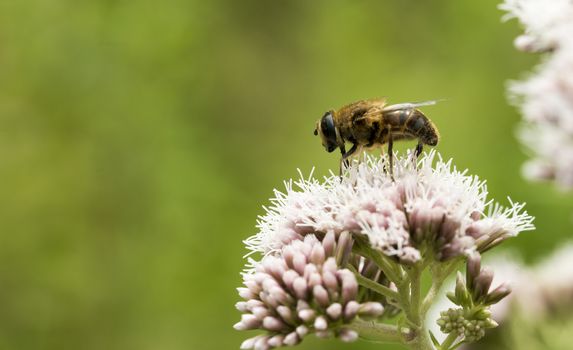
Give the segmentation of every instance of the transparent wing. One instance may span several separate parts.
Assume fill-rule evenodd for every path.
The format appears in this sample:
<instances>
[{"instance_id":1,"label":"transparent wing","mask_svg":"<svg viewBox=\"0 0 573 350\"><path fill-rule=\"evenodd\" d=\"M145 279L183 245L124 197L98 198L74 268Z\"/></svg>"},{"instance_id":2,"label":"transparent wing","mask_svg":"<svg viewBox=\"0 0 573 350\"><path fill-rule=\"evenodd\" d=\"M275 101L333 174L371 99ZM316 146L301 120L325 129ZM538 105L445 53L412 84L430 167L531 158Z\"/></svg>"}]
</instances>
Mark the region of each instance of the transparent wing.
<instances>
[{"instance_id":1,"label":"transparent wing","mask_svg":"<svg viewBox=\"0 0 573 350\"><path fill-rule=\"evenodd\" d=\"M428 100L430 101L426 101L411 103L403 103L390 105L384 108L383 109L384 112L391 111L407 109L412 109L424 106L427 106L434 105L443 100Z\"/></svg>"}]
</instances>

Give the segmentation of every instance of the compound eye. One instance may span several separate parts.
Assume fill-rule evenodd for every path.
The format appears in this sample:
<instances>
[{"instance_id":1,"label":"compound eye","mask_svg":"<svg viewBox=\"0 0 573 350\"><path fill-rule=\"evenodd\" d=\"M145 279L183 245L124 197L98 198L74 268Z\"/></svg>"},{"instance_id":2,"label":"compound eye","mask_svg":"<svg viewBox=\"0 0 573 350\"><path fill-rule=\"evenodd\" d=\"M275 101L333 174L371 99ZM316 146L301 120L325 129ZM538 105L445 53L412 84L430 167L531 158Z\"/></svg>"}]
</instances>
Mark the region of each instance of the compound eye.
<instances>
[{"instance_id":1,"label":"compound eye","mask_svg":"<svg viewBox=\"0 0 573 350\"><path fill-rule=\"evenodd\" d=\"M326 112L324 116L322 117L321 122L320 128L324 136L326 143L326 147L329 152L331 152L337 147L336 128L334 122L333 117L331 112Z\"/></svg>"}]
</instances>

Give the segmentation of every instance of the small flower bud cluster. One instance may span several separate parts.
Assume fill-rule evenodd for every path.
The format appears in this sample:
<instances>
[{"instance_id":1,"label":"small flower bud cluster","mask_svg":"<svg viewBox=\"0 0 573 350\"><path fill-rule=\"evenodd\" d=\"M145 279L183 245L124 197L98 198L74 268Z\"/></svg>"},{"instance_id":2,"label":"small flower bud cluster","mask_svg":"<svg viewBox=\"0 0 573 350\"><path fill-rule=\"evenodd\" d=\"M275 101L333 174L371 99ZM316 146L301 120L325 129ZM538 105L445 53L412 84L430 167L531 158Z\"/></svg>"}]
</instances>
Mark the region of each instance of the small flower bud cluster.
<instances>
[{"instance_id":1,"label":"small flower bud cluster","mask_svg":"<svg viewBox=\"0 0 573 350\"><path fill-rule=\"evenodd\" d=\"M293 241L281 249L280 254L268 255L257 265L255 271L244 275L244 288L239 288L239 294L245 301L237 303L237 309L243 313L241 320L234 327L238 330L263 329L266 333L247 340L242 344L241 349L267 349L298 344L307 334L315 333L318 337L329 337L334 336L344 341L354 341L359 335L348 326L357 317L367 320L377 319L385 311L381 303L371 301L360 303L358 299L359 286L353 272L339 267L349 260L352 241L348 233L341 234L337 240L334 233L330 232L321 241L313 234L306 235L303 240Z\"/></svg>"},{"instance_id":2,"label":"small flower bud cluster","mask_svg":"<svg viewBox=\"0 0 573 350\"><path fill-rule=\"evenodd\" d=\"M468 257L466 265L466 279L459 272L458 274L454 292L450 292L446 295L453 303L459 306L459 308L451 308L440 313L440 317L437 322L442 332L449 333L456 332L459 336L463 336L466 342L473 342L483 337L486 329L497 327L497 323L491 318L491 312L488 307L497 303L510 294L511 291L507 285L503 284L490 291L491 284L494 276L491 270L481 268L481 257L479 253L473 253Z\"/></svg>"},{"instance_id":3,"label":"small flower bud cluster","mask_svg":"<svg viewBox=\"0 0 573 350\"><path fill-rule=\"evenodd\" d=\"M437 322L442 332L448 334L454 332L460 336L463 336L465 341L470 342L474 342L485 336L485 330L491 328L497 327L497 323L490 318L491 314L488 310L482 309L478 313L472 314L462 308L452 308L441 312L440 317Z\"/></svg>"}]
</instances>

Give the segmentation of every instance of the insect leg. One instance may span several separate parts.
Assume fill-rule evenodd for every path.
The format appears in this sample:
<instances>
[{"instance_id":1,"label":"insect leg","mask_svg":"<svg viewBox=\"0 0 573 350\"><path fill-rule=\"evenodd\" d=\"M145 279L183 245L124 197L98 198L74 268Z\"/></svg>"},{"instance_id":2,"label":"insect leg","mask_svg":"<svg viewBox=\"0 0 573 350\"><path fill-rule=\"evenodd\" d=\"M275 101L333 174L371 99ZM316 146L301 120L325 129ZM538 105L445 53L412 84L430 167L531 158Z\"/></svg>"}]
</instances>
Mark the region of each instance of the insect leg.
<instances>
[{"instance_id":1,"label":"insect leg","mask_svg":"<svg viewBox=\"0 0 573 350\"><path fill-rule=\"evenodd\" d=\"M415 155L417 159L418 158L422 152L423 148L423 143L419 142L416 147L415 151Z\"/></svg>"},{"instance_id":2,"label":"insect leg","mask_svg":"<svg viewBox=\"0 0 573 350\"><path fill-rule=\"evenodd\" d=\"M344 160L344 157L346 153L346 149L344 144L340 146L339 146L341 153L342 158L341 159L341 166L343 161L344 161L344 164L347 168L349 164L350 163L346 160Z\"/></svg>"},{"instance_id":3,"label":"insect leg","mask_svg":"<svg viewBox=\"0 0 573 350\"><path fill-rule=\"evenodd\" d=\"M349 164L348 158L353 155L356 151L358 147L358 143L354 143L350 150L346 153L344 147L345 146L341 147L342 155L340 163L339 171L339 175L342 176L342 171L343 165L348 168Z\"/></svg>"},{"instance_id":4,"label":"insect leg","mask_svg":"<svg viewBox=\"0 0 573 350\"><path fill-rule=\"evenodd\" d=\"M390 171L389 171L392 181L394 181L393 172L393 141L392 134L390 131L388 134L388 147L389 165Z\"/></svg>"}]
</instances>

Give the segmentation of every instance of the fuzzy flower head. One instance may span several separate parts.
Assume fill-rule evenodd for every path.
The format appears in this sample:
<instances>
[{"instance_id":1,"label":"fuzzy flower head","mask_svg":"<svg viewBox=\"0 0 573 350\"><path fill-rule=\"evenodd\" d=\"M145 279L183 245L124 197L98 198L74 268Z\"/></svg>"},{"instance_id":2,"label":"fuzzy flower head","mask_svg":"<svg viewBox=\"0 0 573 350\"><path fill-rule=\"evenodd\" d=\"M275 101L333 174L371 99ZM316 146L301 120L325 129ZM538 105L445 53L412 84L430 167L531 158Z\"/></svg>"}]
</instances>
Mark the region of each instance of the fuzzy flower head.
<instances>
[{"instance_id":1,"label":"fuzzy flower head","mask_svg":"<svg viewBox=\"0 0 573 350\"><path fill-rule=\"evenodd\" d=\"M395 158L394 181L387 172L388 158L365 155L363 159L352 163L342 178L332 175L320 181L311 177L286 182L286 192L275 191L275 197L258 223L259 232L245 241L247 247L254 253L272 255L294 240L300 240L307 234L315 234L319 237L331 232L337 237L344 233L350 233L356 240L365 240L371 248L403 264L415 264L425 257L439 261L445 261L473 251L483 252L495 246L507 238L516 235L521 231L533 229L532 217L523 211L523 204L511 203L508 209L488 201L485 182L454 167L451 160L445 162L434 150L414 161L412 155Z\"/></svg>"}]
</instances>

